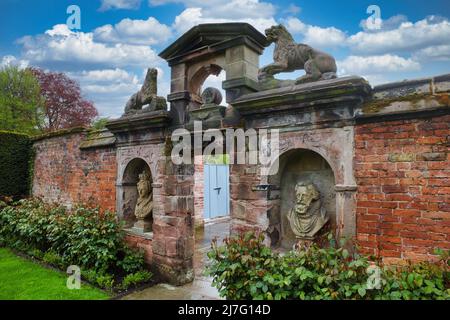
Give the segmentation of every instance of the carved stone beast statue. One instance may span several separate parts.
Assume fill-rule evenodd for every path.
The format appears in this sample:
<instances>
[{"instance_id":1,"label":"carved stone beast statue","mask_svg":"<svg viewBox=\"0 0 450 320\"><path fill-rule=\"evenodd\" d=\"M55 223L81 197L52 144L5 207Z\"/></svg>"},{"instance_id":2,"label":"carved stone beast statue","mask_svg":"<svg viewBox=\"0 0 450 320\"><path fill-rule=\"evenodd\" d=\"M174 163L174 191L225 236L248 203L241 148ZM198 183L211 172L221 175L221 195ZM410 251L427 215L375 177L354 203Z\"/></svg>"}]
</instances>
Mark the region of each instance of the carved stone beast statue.
<instances>
[{"instance_id":1,"label":"carved stone beast statue","mask_svg":"<svg viewBox=\"0 0 450 320\"><path fill-rule=\"evenodd\" d=\"M141 112L160 110L167 110L167 105L166 100L162 97L157 96L157 69L153 68L149 68L147 71L146 77L143 85L139 91L131 96L126 105L125 110L125 115L130 114ZM148 105L149 106L143 109L144 105Z\"/></svg>"},{"instance_id":2,"label":"carved stone beast statue","mask_svg":"<svg viewBox=\"0 0 450 320\"><path fill-rule=\"evenodd\" d=\"M332 56L328 54L315 49L305 44L299 44L295 43L291 35L283 25L277 25L265 30L266 37L269 43L275 43L275 47L273 55L274 63L267 65L259 70L259 78L263 79L282 72L289 72L304 69L306 74L295 81L296 84L336 78L336 72L337 70L335 60Z\"/></svg>"}]
</instances>

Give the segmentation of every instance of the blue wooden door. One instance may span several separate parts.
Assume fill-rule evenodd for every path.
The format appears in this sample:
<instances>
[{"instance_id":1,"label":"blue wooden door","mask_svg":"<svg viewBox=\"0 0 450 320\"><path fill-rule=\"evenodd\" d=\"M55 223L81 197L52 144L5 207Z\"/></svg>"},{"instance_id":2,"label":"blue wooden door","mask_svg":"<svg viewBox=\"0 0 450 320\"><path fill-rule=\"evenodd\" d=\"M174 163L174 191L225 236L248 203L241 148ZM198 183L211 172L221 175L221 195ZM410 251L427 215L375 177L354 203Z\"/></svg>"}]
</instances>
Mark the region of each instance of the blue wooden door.
<instances>
[{"instance_id":1,"label":"blue wooden door","mask_svg":"<svg viewBox=\"0 0 450 320\"><path fill-rule=\"evenodd\" d=\"M207 219L229 215L229 169L228 165L212 164L205 164L204 169L204 218Z\"/></svg>"}]
</instances>

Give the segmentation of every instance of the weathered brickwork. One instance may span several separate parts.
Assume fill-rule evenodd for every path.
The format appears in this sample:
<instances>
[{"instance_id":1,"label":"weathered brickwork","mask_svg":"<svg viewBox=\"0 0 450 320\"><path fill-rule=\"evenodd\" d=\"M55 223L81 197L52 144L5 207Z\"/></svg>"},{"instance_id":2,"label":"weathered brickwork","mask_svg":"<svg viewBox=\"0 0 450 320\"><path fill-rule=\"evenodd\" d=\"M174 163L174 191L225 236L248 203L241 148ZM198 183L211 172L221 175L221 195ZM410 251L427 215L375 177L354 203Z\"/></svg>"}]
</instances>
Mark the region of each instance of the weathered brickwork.
<instances>
[{"instance_id":1,"label":"weathered brickwork","mask_svg":"<svg viewBox=\"0 0 450 320\"><path fill-rule=\"evenodd\" d=\"M125 240L130 247L141 250L144 252L144 258L146 263L150 265L152 261L153 254L152 245L152 239L148 239L132 234L128 234L125 236Z\"/></svg>"},{"instance_id":2,"label":"weathered brickwork","mask_svg":"<svg viewBox=\"0 0 450 320\"><path fill-rule=\"evenodd\" d=\"M357 200L357 238L363 252L383 257L387 261L395 262L404 259L420 260L433 259L434 248L450 248L450 115L435 118L382 122L359 125L355 127L355 175L358 187Z\"/></svg>"},{"instance_id":3,"label":"weathered brickwork","mask_svg":"<svg viewBox=\"0 0 450 320\"><path fill-rule=\"evenodd\" d=\"M80 150L80 144L86 136L84 131L39 140L34 143L35 155L33 185L33 196L39 197L48 202L53 202L70 206L77 203L99 206L104 210L115 211L116 159L116 148L106 147Z\"/></svg>"}]
</instances>

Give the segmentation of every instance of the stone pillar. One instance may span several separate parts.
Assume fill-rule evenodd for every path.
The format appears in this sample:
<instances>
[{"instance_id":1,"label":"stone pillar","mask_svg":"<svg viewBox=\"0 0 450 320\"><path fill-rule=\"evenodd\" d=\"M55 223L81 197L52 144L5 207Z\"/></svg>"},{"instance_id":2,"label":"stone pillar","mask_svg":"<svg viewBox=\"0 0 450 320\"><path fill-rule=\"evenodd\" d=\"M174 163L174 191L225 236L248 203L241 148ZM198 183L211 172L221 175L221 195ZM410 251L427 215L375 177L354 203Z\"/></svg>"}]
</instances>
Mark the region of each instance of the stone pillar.
<instances>
[{"instance_id":1,"label":"stone pillar","mask_svg":"<svg viewBox=\"0 0 450 320\"><path fill-rule=\"evenodd\" d=\"M171 65L171 92L168 96L167 100L171 103L170 111L170 115L172 118L172 125L178 125L183 124L185 120L186 112L187 107L190 101L190 94L188 90L187 68L185 63L179 63L181 64Z\"/></svg>"},{"instance_id":2,"label":"stone pillar","mask_svg":"<svg viewBox=\"0 0 450 320\"><path fill-rule=\"evenodd\" d=\"M164 181L159 195L163 206L158 214L154 215L153 258L155 265L155 271L162 279L176 285L181 285L192 281L194 277L193 266L194 240L194 215L193 176L194 165L190 164L174 165L168 156L164 162L165 172Z\"/></svg>"},{"instance_id":3,"label":"stone pillar","mask_svg":"<svg viewBox=\"0 0 450 320\"><path fill-rule=\"evenodd\" d=\"M244 94L258 91L258 83L259 57L260 53L258 53L245 44L228 48L225 53L226 67L226 79L223 83L223 88L226 92L226 102L230 103L240 96Z\"/></svg>"},{"instance_id":4,"label":"stone pillar","mask_svg":"<svg viewBox=\"0 0 450 320\"><path fill-rule=\"evenodd\" d=\"M234 164L230 166L230 205L231 210L230 214L231 218L230 233L232 235L243 234L248 231L259 232L266 232L269 226L269 221L267 212L270 204L268 200L268 190L260 187L259 165ZM270 238L266 236L265 243L270 246Z\"/></svg>"}]
</instances>

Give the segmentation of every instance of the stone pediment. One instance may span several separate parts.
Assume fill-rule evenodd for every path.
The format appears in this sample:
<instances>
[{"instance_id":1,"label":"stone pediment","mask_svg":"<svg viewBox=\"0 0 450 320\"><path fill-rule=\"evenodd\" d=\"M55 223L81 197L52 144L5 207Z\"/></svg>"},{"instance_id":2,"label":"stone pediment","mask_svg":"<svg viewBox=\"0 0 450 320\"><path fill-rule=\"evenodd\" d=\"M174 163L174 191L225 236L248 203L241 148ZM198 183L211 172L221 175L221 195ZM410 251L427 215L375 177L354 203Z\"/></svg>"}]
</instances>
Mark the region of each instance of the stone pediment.
<instances>
[{"instance_id":1,"label":"stone pediment","mask_svg":"<svg viewBox=\"0 0 450 320\"><path fill-rule=\"evenodd\" d=\"M198 56L223 50L241 43L250 46L258 52L262 52L264 48L268 44L265 36L248 23L211 23L209 24L201 24L192 28L184 34L177 40L159 54L160 57L166 60L171 64L175 64L187 60L191 60L193 55Z\"/></svg>"}]
</instances>

